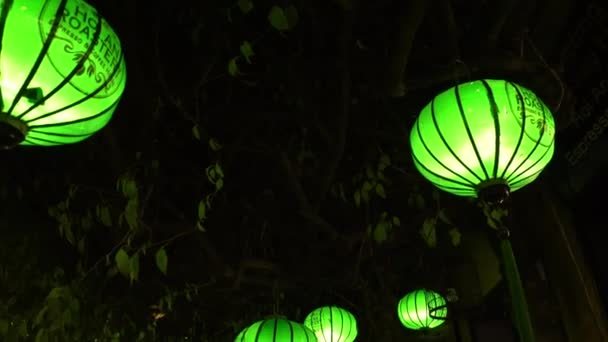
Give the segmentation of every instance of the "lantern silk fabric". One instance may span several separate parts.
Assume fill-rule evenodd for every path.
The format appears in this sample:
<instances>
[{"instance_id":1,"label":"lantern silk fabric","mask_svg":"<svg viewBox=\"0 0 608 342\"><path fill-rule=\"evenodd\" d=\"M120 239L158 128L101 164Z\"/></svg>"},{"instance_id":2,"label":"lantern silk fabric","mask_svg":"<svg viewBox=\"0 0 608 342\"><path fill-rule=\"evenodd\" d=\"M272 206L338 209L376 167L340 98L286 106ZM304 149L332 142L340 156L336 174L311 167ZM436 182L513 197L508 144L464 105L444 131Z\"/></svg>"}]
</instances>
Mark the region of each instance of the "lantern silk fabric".
<instances>
[{"instance_id":1,"label":"lantern silk fabric","mask_svg":"<svg viewBox=\"0 0 608 342\"><path fill-rule=\"evenodd\" d=\"M274 319L269 319L256 322L243 330L237 336L234 342L317 342L317 339L312 331L303 325L299 323L279 318Z\"/></svg>"},{"instance_id":2,"label":"lantern silk fabric","mask_svg":"<svg viewBox=\"0 0 608 342\"><path fill-rule=\"evenodd\" d=\"M533 92L526 88L508 81L487 79L460 84L439 94L422 110L411 131L410 142L414 164L421 174L439 188L456 195L476 197L479 191L491 184L504 184L514 191L532 182L551 160L554 150L555 123L550 110Z\"/></svg>"},{"instance_id":3,"label":"lantern silk fabric","mask_svg":"<svg viewBox=\"0 0 608 342\"><path fill-rule=\"evenodd\" d=\"M82 0L15 0L11 1L3 0L0 4L0 35L2 42L0 65L0 86L2 105L0 120L16 126L26 136L21 145L55 145L73 143L83 140L106 125L117 105L125 87L126 69L119 39L105 20L101 18L95 9Z\"/></svg>"},{"instance_id":4,"label":"lantern silk fabric","mask_svg":"<svg viewBox=\"0 0 608 342\"><path fill-rule=\"evenodd\" d=\"M358 334L357 329L356 320L353 314L346 310L335 306L326 306L314 310L308 314L304 321L304 325L311 329L315 334L319 342L353 342Z\"/></svg>"},{"instance_id":5,"label":"lantern silk fabric","mask_svg":"<svg viewBox=\"0 0 608 342\"><path fill-rule=\"evenodd\" d=\"M444 323L447 316L447 308L445 299L439 294L433 291L424 289L420 289L409 293L399 301L397 311L400 322L408 329L417 330L431 329L439 326Z\"/></svg>"}]
</instances>

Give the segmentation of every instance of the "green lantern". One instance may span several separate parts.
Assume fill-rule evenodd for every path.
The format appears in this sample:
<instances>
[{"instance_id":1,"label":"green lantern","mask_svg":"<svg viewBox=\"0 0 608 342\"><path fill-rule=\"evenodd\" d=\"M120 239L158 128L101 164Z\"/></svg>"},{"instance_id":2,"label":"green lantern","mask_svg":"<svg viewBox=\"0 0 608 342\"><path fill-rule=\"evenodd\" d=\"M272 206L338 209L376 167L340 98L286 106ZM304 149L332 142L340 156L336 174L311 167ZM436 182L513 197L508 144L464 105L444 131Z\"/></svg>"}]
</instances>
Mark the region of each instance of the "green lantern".
<instances>
[{"instance_id":1,"label":"green lantern","mask_svg":"<svg viewBox=\"0 0 608 342\"><path fill-rule=\"evenodd\" d=\"M439 94L422 110L411 131L410 142L415 165L422 175L440 189L461 196L477 196L479 191L492 185L502 185L512 192L532 182L551 160L554 150L555 126L553 116L545 104L531 91L512 82L501 80L479 80L458 85Z\"/></svg>"},{"instance_id":2,"label":"green lantern","mask_svg":"<svg viewBox=\"0 0 608 342\"><path fill-rule=\"evenodd\" d=\"M353 314L346 310L335 306L328 306L315 309L310 313L307 316L304 321L304 325L312 330L315 334L319 342L353 342L357 335L357 329L356 320Z\"/></svg>"},{"instance_id":3,"label":"green lantern","mask_svg":"<svg viewBox=\"0 0 608 342\"><path fill-rule=\"evenodd\" d=\"M317 342L317 339L312 331L305 326L295 322L280 318L273 318L260 321L254 323L240 332L236 337L235 342Z\"/></svg>"},{"instance_id":4,"label":"green lantern","mask_svg":"<svg viewBox=\"0 0 608 342\"><path fill-rule=\"evenodd\" d=\"M117 105L125 87L126 69L119 39L106 21L102 19L94 8L80 0L50 0L42 1L20 0L0 1L0 37L1 41L0 72L0 147L10 148L19 144L48 146L75 143L87 138L107 124Z\"/></svg>"},{"instance_id":5,"label":"green lantern","mask_svg":"<svg viewBox=\"0 0 608 342\"><path fill-rule=\"evenodd\" d=\"M423 330L435 328L444 323L447 316L447 305L445 300L439 293L424 289L420 289L409 293L399 301L397 310L400 321L406 328L414 330Z\"/></svg>"}]
</instances>

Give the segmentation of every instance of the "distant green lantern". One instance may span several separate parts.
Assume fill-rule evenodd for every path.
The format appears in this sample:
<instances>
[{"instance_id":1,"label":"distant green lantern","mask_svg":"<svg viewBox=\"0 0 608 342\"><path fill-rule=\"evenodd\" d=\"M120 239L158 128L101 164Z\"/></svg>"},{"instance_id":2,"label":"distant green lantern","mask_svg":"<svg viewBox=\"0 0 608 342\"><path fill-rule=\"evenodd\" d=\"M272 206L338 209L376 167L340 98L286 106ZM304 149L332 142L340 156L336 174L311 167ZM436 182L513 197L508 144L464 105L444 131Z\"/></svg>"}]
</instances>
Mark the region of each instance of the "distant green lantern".
<instances>
[{"instance_id":1,"label":"distant green lantern","mask_svg":"<svg viewBox=\"0 0 608 342\"><path fill-rule=\"evenodd\" d=\"M397 310L400 321L406 328L414 330L422 330L435 328L444 323L447 316L447 304L445 299L439 294L430 290L420 289L409 293L399 301Z\"/></svg>"},{"instance_id":2,"label":"distant green lantern","mask_svg":"<svg viewBox=\"0 0 608 342\"><path fill-rule=\"evenodd\" d=\"M273 318L260 321L254 323L240 332L236 337L235 342L317 342L317 339L312 331L302 324L280 318Z\"/></svg>"},{"instance_id":3,"label":"distant green lantern","mask_svg":"<svg viewBox=\"0 0 608 342\"><path fill-rule=\"evenodd\" d=\"M80 0L50 0L42 1L20 0L0 1L0 37L1 41L0 66L0 147L7 149L19 144L45 146L75 143L87 138L107 124L116 108L125 87L126 69L119 39L106 21L102 19L94 8Z\"/></svg>"},{"instance_id":4,"label":"distant green lantern","mask_svg":"<svg viewBox=\"0 0 608 342\"><path fill-rule=\"evenodd\" d=\"M315 309L310 313L307 316L304 321L304 325L312 330L315 334L319 342L353 342L357 335L357 329L356 320L353 314L346 310L335 306L328 306Z\"/></svg>"},{"instance_id":5,"label":"distant green lantern","mask_svg":"<svg viewBox=\"0 0 608 342\"><path fill-rule=\"evenodd\" d=\"M415 165L422 175L439 188L456 195L476 197L482 189L495 185L500 185L512 192L532 182L551 160L554 150L555 125L551 111L533 92L512 82L501 80L479 80L458 85L439 94L422 110L411 131L410 142Z\"/></svg>"}]
</instances>

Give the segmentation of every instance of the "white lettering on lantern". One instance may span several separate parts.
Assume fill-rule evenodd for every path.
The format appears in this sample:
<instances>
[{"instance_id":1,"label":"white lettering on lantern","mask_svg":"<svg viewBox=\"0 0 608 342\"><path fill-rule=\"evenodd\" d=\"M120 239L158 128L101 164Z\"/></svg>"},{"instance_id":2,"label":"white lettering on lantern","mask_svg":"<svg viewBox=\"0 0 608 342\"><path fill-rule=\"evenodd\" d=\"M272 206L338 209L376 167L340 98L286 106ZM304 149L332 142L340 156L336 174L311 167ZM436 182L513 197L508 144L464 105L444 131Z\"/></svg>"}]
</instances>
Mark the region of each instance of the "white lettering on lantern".
<instances>
[{"instance_id":1,"label":"white lettering on lantern","mask_svg":"<svg viewBox=\"0 0 608 342\"><path fill-rule=\"evenodd\" d=\"M95 9L82 1L68 1L55 35L48 51L47 56L56 71L64 77L70 74L86 54L94 39L99 17ZM124 76L120 71L112 78L113 73L117 64L121 62L122 52L118 38L107 23L102 19L101 31L97 42L82 67L70 81L71 85L83 93L89 95L101 86L105 85L103 89L93 97L101 98L111 96L119 87ZM46 1L42 9L39 19L39 27L43 42L47 40L55 20L56 8L50 5L53 1Z\"/></svg>"}]
</instances>

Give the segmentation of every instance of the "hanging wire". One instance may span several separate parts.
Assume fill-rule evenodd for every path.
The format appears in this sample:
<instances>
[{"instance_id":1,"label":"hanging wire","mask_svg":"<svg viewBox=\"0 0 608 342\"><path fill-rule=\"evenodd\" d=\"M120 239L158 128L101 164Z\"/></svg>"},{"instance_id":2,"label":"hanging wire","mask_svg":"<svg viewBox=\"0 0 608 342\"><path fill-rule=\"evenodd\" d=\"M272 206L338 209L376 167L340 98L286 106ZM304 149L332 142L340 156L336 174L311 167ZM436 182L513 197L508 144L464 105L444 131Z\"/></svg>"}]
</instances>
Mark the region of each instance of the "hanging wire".
<instances>
[{"instance_id":1,"label":"hanging wire","mask_svg":"<svg viewBox=\"0 0 608 342\"><path fill-rule=\"evenodd\" d=\"M527 29L523 33L522 43L520 47L520 53L523 58L524 50L524 41L527 42L536 56L543 64L549 71L558 83L560 87L560 96L558 101L553 110L554 113L557 113L561 107L562 102L565 95L565 86L558 72L553 68L549 65L532 40Z\"/></svg>"}]
</instances>

